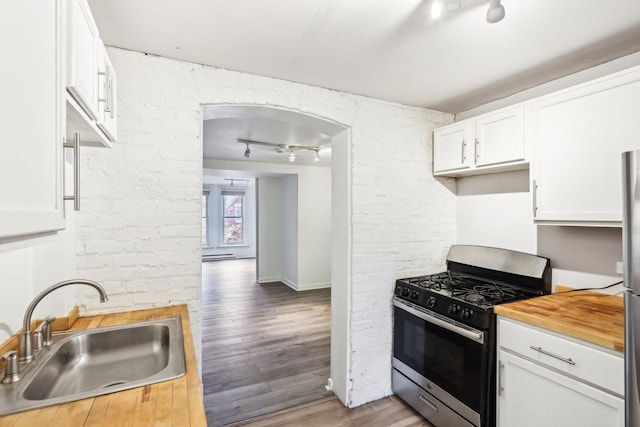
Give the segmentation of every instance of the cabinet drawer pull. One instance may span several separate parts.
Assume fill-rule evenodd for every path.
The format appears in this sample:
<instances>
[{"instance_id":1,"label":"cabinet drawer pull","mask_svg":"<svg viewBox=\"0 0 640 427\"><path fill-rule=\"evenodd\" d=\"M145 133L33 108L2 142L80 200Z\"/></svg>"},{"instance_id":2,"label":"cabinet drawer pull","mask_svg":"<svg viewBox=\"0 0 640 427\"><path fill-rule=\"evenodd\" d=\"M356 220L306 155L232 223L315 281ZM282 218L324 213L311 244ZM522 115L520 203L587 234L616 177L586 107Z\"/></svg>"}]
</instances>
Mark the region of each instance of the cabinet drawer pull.
<instances>
[{"instance_id":1,"label":"cabinet drawer pull","mask_svg":"<svg viewBox=\"0 0 640 427\"><path fill-rule=\"evenodd\" d=\"M540 347L530 346L530 349L534 350L543 354L554 358L569 364L571 365L575 365L577 363L570 358L565 358L554 354L545 350Z\"/></svg>"},{"instance_id":2,"label":"cabinet drawer pull","mask_svg":"<svg viewBox=\"0 0 640 427\"><path fill-rule=\"evenodd\" d=\"M64 148L72 148L74 151L74 192L72 196L64 195L64 200L74 200L74 210L79 212L80 208L80 134L76 132L74 142L72 143L65 142L63 145Z\"/></svg>"},{"instance_id":3,"label":"cabinet drawer pull","mask_svg":"<svg viewBox=\"0 0 640 427\"><path fill-rule=\"evenodd\" d=\"M438 412L439 410L436 404L435 404L421 394L419 396L419 400L421 401L431 408L433 411Z\"/></svg>"}]
</instances>

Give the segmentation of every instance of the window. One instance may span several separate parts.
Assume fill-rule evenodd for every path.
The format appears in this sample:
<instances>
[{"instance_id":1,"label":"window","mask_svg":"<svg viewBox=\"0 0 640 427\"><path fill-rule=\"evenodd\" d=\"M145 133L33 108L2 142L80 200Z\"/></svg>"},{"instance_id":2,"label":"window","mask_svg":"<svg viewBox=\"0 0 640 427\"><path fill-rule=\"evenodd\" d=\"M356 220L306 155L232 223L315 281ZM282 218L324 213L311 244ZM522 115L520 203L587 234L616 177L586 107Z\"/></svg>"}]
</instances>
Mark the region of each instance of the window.
<instances>
[{"instance_id":1,"label":"window","mask_svg":"<svg viewBox=\"0 0 640 427\"><path fill-rule=\"evenodd\" d=\"M202 246L205 247L209 246L208 219L208 212L209 190L203 190L202 199Z\"/></svg>"},{"instance_id":2,"label":"window","mask_svg":"<svg viewBox=\"0 0 640 427\"><path fill-rule=\"evenodd\" d=\"M223 244L231 245L244 243L244 201L245 195L243 191L223 190L222 192L223 222Z\"/></svg>"}]
</instances>

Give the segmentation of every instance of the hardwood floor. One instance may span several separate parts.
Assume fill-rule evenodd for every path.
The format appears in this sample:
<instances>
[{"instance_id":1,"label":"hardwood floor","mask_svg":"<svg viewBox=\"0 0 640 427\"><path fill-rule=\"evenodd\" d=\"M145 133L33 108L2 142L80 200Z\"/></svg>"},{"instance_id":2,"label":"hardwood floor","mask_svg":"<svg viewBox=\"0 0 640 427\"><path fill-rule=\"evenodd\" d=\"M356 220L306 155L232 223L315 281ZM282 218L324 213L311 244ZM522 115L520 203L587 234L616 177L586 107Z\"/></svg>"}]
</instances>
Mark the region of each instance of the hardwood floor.
<instances>
[{"instance_id":1,"label":"hardwood floor","mask_svg":"<svg viewBox=\"0 0 640 427\"><path fill-rule=\"evenodd\" d=\"M422 426L431 427L433 426L396 396L391 396L351 409L347 409L336 399L280 414L255 421L241 424L244 427L298 427L302 426L307 427L418 427Z\"/></svg>"},{"instance_id":2,"label":"hardwood floor","mask_svg":"<svg viewBox=\"0 0 640 427\"><path fill-rule=\"evenodd\" d=\"M297 292L280 282L258 285L255 281L255 259L206 262L202 266L203 282L202 361L204 399L208 423L212 427L228 425L334 396L323 388L329 376L330 352L330 289Z\"/></svg>"}]
</instances>

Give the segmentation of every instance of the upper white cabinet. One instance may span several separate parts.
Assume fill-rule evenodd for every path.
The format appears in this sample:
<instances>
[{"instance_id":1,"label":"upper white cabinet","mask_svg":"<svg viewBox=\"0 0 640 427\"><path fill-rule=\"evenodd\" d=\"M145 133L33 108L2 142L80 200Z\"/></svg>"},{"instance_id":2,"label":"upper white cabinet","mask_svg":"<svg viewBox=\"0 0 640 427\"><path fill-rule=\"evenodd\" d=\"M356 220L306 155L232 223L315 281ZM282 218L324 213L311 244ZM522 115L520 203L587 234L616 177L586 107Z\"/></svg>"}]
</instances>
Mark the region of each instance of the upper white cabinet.
<instances>
[{"instance_id":1,"label":"upper white cabinet","mask_svg":"<svg viewBox=\"0 0 640 427\"><path fill-rule=\"evenodd\" d=\"M98 116L98 51L99 41L98 30L86 0L68 0L67 5L67 48L66 52L67 60L67 89L89 117L95 120Z\"/></svg>"},{"instance_id":2,"label":"upper white cabinet","mask_svg":"<svg viewBox=\"0 0 640 427\"><path fill-rule=\"evenodd\" d=\"M66 137L68 141L75 139L75 134L79 132L82 145L109 147L117 138L117 117L115 113L116 95L116 75L107 54L86 0L69 0L65 2L66 70L67 103L66 110L67 122Z\"/></svg>"},{"instance_id":3,"label":"upper white cabinet","mask_svg":"<svg viewBox=\"0 0 640 427\"><path fill-rule=\"evenodd\" d=\"M527 168L527 157L524 118L524 107L519 105L455 123L435 130L434 135L434 174L445 176L461 176Z\"/></svg>"},{"instance_id":4,"label":"upper white cabinet","mask_svg":"<svg viewBox=\"0 0 640 427\"><path fill-rule=\"evenodd\" d=\"M619 226L622 219L621 152L640 148L637 127L640 105L640 68L633 68L538 99L533 104L533 126L532 192L534 219L539 223L582 225Z\"/></svg>"},{"instance_id":5,"label":"upper white cabinet","mask_svg":"<svg viewBox=\"0 0 640 427\"><path fill-rule=\"evenodd\" d=\"M117 121L116 117L117 93L117 82L116 73L104 47L100 41L98 53L98 98L98 116L96 122L97 126L101 129L110 141L115 142L117 137Z\"/></svg>"},{"instance_id":6,"label":"upper white cabinet","mask_svg":"<svg viewBox=\"0 0 640 427\"><path fill-rule=\"evenodd\" d=\"M458 171L470 168L472 164L471 159L473 155L472 146L472 122L466 121L447 126L434 131L434 173L450 171Z\"/></svg>"},{"instance_id":7,"label":"upper white cabinet","mask_svg":"<svg viewBox=\"0 0 640 427\"><path fill-rule=\"evenodd\" d=\"M624 360L621 353L617 353L573 339L507 319L500 318L499 323L498 345L497 412L497 426L502 427L576 426L587 427L624 427Z\"/></svg>"},{"instance_id":8,"label":"upper white cabinet","mask_svg":"<svg viewBox=\"0 0 640 427\"><path fill-rule=\"evenodd\" d=\"M0 53L4 64L0 67L0 119L2 154L0 158L0 238L4 238L59 230L64 228L62 192L62 140L64 123L62 89L61 50L61 17L59 11L60 1L21 0L17 1L2 1L0 8Z\"/></svg>"}]
</instances>

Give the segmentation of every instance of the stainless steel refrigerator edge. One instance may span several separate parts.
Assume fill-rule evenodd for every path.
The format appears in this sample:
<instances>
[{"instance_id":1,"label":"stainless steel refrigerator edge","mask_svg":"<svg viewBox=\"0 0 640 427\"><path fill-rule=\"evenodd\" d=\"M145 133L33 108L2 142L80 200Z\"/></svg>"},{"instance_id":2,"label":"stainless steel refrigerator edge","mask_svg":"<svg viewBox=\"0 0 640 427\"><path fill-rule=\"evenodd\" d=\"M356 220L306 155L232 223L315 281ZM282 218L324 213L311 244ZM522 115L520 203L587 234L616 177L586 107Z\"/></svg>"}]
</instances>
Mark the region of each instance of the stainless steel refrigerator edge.
<instances>
[{"instance_id":1,"label":"stainless steel refrigerator edge","mask_svg":"<svg viewBox=\"0 0 640 427\"><path fill-rule=\"evenodd\" d=\"M639 387L640 339L640 180L640 150L622 153L623 197L623 245L624 285L627 289L624 294L625 364L625 427L640 427L640 397L638 391Z\"/></svg>"}]
</instances>

